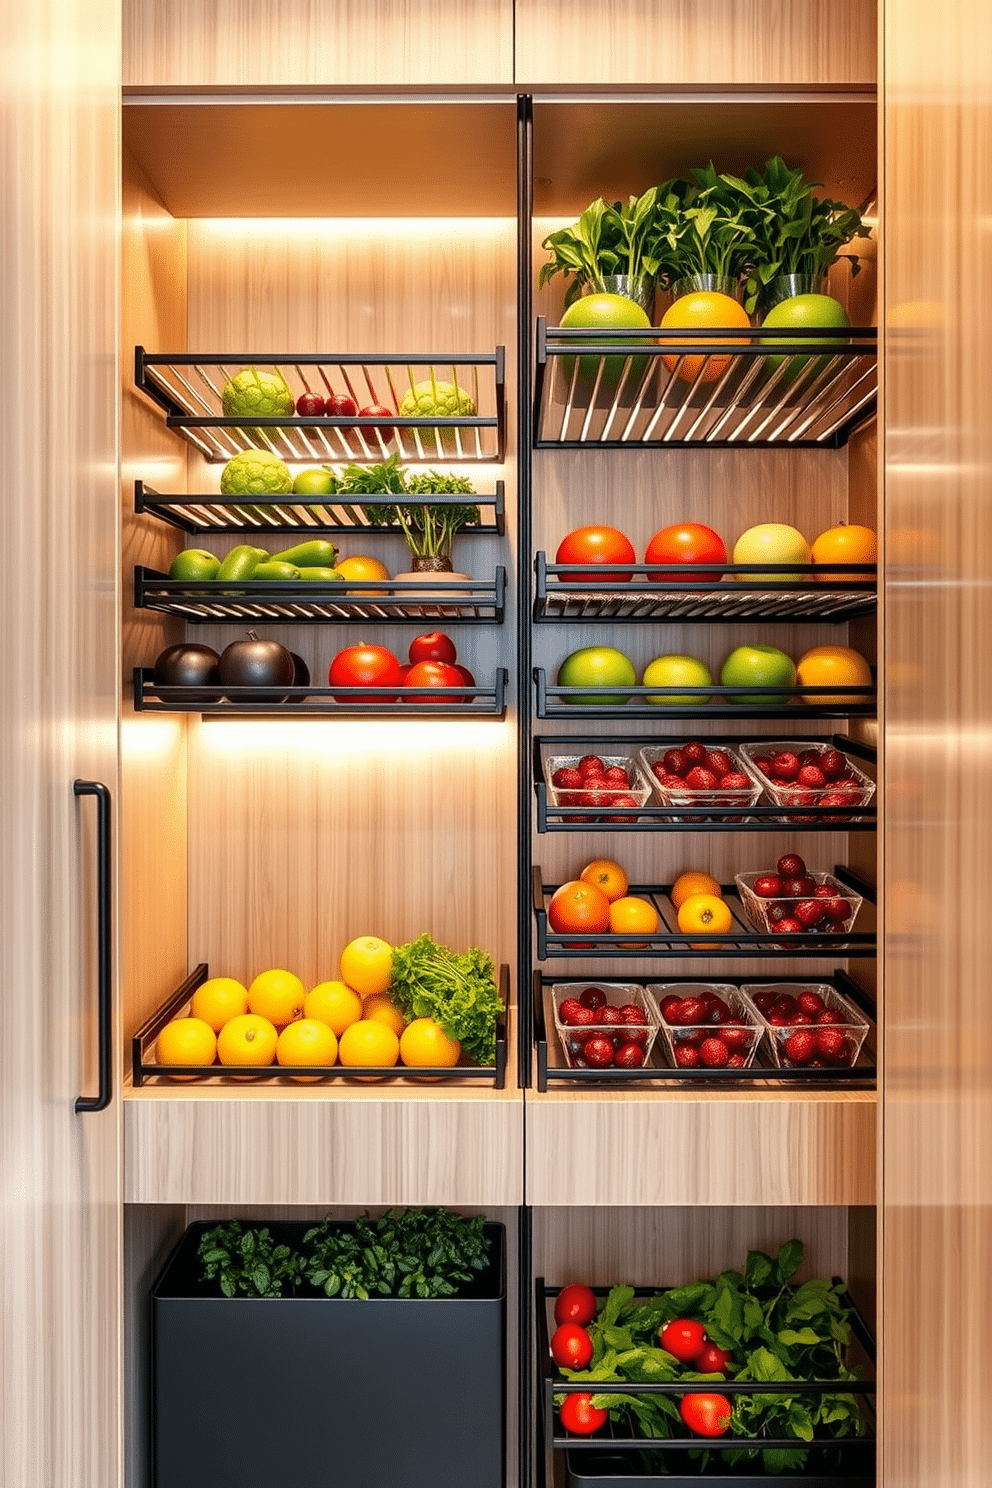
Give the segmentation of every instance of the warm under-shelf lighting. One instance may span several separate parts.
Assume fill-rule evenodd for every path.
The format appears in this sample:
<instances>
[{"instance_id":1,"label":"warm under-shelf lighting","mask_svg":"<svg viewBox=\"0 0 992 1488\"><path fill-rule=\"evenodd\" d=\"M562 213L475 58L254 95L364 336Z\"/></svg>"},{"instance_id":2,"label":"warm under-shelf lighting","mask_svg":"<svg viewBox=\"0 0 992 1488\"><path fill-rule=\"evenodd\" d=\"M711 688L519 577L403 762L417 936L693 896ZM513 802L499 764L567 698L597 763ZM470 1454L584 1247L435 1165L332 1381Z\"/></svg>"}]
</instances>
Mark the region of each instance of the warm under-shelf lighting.
<instances>
[{"instance_id":1,"label":"warm under-shelf lighting","mask_svg":"<svg viewBox=\"0 0 992 1488\"><path fill-rule=\"evenodd\" d=\"M400 747L405 755L481 754L507 748L510 734L505 721L459 720L436 721L419 717L406 720L359 719L325 720L241 720L237 719L207 720L198 729L198 747L221 754L250 753L284 754L291 750L337 757L393 756Z\"/></svg>"},{"instance_id":2,"label":"warm under-shelf lighting","mask_svg":"<svg viewBox=\"0 0 992 1488\"><path fill-rule=\"evenodd\" d=\"M355 217L311 218L271 218L223 217L197 219L196 230L222 237L280 238L295 237L318 237L357 240L364 234L377 237L440 240L455 238L478 238L487 235L497 236L507 233L516 234L516 219L508 217L473 217L359 218Z\"/></svg>"}]
</instances>

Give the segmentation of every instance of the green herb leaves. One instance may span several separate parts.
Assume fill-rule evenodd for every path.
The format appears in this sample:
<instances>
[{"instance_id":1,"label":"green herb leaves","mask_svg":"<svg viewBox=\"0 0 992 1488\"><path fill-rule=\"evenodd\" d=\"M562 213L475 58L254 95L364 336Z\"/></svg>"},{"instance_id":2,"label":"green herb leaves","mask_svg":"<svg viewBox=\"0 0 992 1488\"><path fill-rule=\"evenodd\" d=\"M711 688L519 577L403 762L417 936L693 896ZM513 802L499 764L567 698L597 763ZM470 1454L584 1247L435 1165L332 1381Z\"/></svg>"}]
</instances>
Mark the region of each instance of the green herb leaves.
<instances>
[{"instance_id":1,"label":"green herb leaves","mask_svg":"<svg viewBox=\"0 0 992 1488\"><path fill-rule=\"evenodd\" d=\"M438 943L425 933L416 940L394 949L390 996L408 1019L427 1016L433 1018L451 1038L457 1039L470 1060L481 1065L491 1064L495 1058L496 1026L501 1009L492 959L476 946L461 955Z\"/></svg>"},{"instance_id":2,"label":"green herb leaves","mask_svg":"<svg viewBox=\"0 0 992 1488\"><path fill-rule=\"evenodd\" d=\"M278 1297L293 1291L303 1275L303 1259L286 1245L276 1245L266 1227L243 1228L238 1220L220 1224L202 1234L199 1250L203 1279L218 1280L223 1296Z\"/></svg>"},{"instance_id":3,"label":"green herb leaves","mask_svg":"<svg viewBox=\"0 0 992 1488\"><path fill-rule=\"evenodd\" d=\"M480 514L477 505L454 503L439 505L414 503L362 506L362 513L373 527L399 527L414 557L449 557L454 539L463 528L480 524ZM427 497L474 493L472 483L465 477L445 475L433 470L419 475L405 475L399 465L398 457L394 454L386 461L366 467L346 466L337 485L338 497L394 493L398 495Z\"/></svg>"}]
</instances>

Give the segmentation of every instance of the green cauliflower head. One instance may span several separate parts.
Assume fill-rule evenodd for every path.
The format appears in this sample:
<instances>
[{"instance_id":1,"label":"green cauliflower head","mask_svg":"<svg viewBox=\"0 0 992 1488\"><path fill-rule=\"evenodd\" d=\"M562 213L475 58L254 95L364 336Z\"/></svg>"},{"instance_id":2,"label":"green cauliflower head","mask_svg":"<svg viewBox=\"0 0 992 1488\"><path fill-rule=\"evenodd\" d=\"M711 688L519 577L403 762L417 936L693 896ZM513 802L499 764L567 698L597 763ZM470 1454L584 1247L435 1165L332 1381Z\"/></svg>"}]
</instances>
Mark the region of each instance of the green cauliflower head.
<instances>
[{"instance_id":1,"label":"green cauliflower head","mask_svg":"<svg viewBox=\"0 0 992 1488\"><path fill-rule=\"evenodd\" d=\"M278 456L264 450L251 450L240 453L227 462L221 476L220 488L223 494L247 494L262 495L291 493L293 485L293 479L288 467Z\"/></svg>"},{"instance_id":2,"label":"green cauliflower head","mask_svg":"<svg viewBox=\"0 0 992 1488\"><path fill-rule=\"evenodd\" d=\"M254 417L291 417L296 410L293 395L281 373L260 371L254 367L247 367L226 381L222 393L222 405L225 416L240 419Z\"/></svg>"},{"instance_id":3,"label":"green cauliflower head","mask_svg":"<svg viewBox=\"0 0 992 1488\"><path fill-rule=\"evenodd\" d=\"M400 416L426 417L435 414L443 417L460 418L473 417L476 413L475 403L466 391L451 381L441 381L433 377L417 383L403 397L398 410ZM428 454L436 436L444 450L457 450L457 443L454 430L423 427L418 430Z\"/></svg>"}]
</instances>

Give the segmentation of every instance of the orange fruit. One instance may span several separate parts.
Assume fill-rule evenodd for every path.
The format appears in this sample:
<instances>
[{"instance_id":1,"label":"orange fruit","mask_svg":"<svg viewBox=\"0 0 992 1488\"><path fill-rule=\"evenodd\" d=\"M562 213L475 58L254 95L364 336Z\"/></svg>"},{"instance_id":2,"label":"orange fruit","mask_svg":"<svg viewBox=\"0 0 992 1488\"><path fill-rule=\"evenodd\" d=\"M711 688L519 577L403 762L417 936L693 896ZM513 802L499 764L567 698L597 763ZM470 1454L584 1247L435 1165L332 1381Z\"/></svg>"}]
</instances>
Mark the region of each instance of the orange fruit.
<instances>
[{"instance_id":1,"label":"orange fruit","mask_svg":"<svg viewBox=\"0 0 992 1488\"><path fill-rule=\"evenodd\" d=\"M628 879L624 870L615 860L597 859L586 865L580 875L580 879L597 887L611 903L625 895L628 887Z\"/></svg>"},{"instance_id":2,"label":"orange fruit","mask_svg":"<svg viewBox=\"0 0 992 1488\"><path fill-rule=\"evenodd\" d=\"M366 582L390 577L389 571L383 563L376 558L365 555L355 555L339 560L335 565L335 571L340 574L347 580ZM358 594L371 596L385 594L386 590L363 590Z\"/></svg>"},{"instance_id":3,"label":"orange fruit","mask_svg":"<svg viewBox=\"0 0 992 1488\"><path fill-rule=\"evenodd\" d=\"M327 1025L337 1037L341 1036L347 1027L360 1019L363 1015L362 999L357 992L340 980L321 982L305 998L303 1006L304 1018L315 1019Z\"/></svg>"},{"instance_id":4,"label":"orange fruit","mask_svg":"<svg viewBox=\"0 0 992 1488\"><path fill-rule=\"evenodd\" d=\"M678 911L678 926L681 932L702 933L708 935L724 934L731 928L732 922L731 912L725 901L717 895L698 893L687 896ZM716 950L721 948L720 943L691 943L693 949Z\"/></svg>"},{"instance_id":5,"label":"orange fruit","mask_svg":"<svg viewBox=\"0 0 992 1488\"><path fill-rule=\"evenodd\" d=\"M605 894L594 884L580 879L567 882L558 888L549 900L547 913L550 926L557 933L567 932L590 933L609 930L610 903Z\"/></svg>"},{"instance_id":6,"label":"orange fruit","mask_svg":"<svg viewBox=\"0 0 992 1488\"><path fill-rule=\"evenodd\" d=\"M336 1063L338 1045L336 1036L326 1024L310 1018L302 1018L286 1026L279 1035L276 1047L276 1062L282 1066L330 1066ZM297 1076L300 1081L313 1082L319 1080L320 1076Z\"/></svg>"},{"instance_id":7,"label":"orange fruit","mask_svg":"<svg viewBox=\"0 0 992 1488\"><path fill-rule=\"evenodd\" d=\"M400 1038L406 1025L406 1020L400 1008L393 1003L386 994L375 994L364 999L362 1015L363 1019L382 1022Z\"/></svg>"},{"instance_id":8,"label":"orange fruit","mask_svg":"<svg viewBox=\"0 0 992 1488\"><path fill-rule=\"evenodd\" d=\"M251 1013L236 1016L225 1025L217 1039L217 1052L221 1063L225 1065L271 1065L275 1058L278 1036L275 1026L266 1017Z\"/></svg>"},{"instance_id":9,"label":"orange fruit","mask_svg":"<svg viewBox=\"0 0 992 1488\"><path fill-rule=\"evenodd\" d=\"M684 328L690 331L714 327L747 327L750 323L747 313L739 302L728 295L711 291L697 291L679 297L673 302L661 320L661 329ZM684 355L681 360L677 351L672 355L666 355L661 358L669 372L676 372L680 380L707 384L717 381L724 373L732 359L730 355ZM679 343L666 340L662 344L678 347Z\"/></svg>"},{"instance_id":10,"label":"orange fruit","mask_svg":"<svg viewBox=\"0 0 992 1488\"><path fill-rule=\"evenodd\" d=\"M302 1015L306 993L303 984L295 974L282 969L271 969L256 976L248 988L248 1011L266 1019L277 1027L284 1026Z\"/></svg>"},{"instance_id":11,"label":"orange fruit","mask_svg":"<svg viewBox=\"0 0 992 1488\"><path fill-rule=\"evenodd\" d=\"M396 1034L382 1022L366 1019L362 1019L350 1025L341 1036L338 1046L338 1055L341 1066L358 1067L362 1066L389 1067L396 1065L399 1056L399 1040Z\"/></svg>"},{"instance_id":12,"label":"orange fruit","mask_svg":"<svg viewBox=\"0 0 992 1488\"><path fill-rule=\"evenodd\" d=\"M654 934L658 927L659 919L658 913L651 903L638 896L623 896L610 903L610 931L614 934L625 934L629 932L650 935ZM620 944L625 949L643 949L646 942L635 942L625 941Z\"/></svg>"},{"instance_id":13,"label":"orange fruit","mask_svg":"<svg viewBox=\"0 0 992 1488\"><path fill-rule=\"evenodd\" d=\"M812 564L876 564L878 555L877 536L873 529L858 525L842 523L818 535L811 547ZM816 576L823 581L843 581L845 576L828 576Z\"/></svg>"},{"instance_id":14,"label":"orange fruit","mask_svg":"<svg viewBox=\"0 0 992 1488\"><path fill-rule=\"evenodd\" d=\"M451 1067L457 1064L461 1051L461 1043L452 1038L430 1017L415 1018L404 1030L399 1041L399 1055L403 1064L412 1067Z\"/></svg>"},{"instance_id":15,"label":"orange fruit","mask_svg":"<svg viewBox=\"0 0 992 1488\"><path fill-rule=\"evenodd\" d=\"M235 979L218 977L206 980L194 992L191 1008L192 1015L206 1022L215 1033L219 1033L224 1024L234 1016L248 1012L248 992L246 987Z\"/></svg>"},{"instance_id":16,"label":"orange fruit","mask_svg":"<svg viewBox=\"0 0 992 1488\"><path fill-rule=\"evenodd\" d=\"M870 664L861 654L849 647L838 645L825 645L812 648L801 657L796 665L798 684L811 687L842 685L855 686L870 686L873 680ZM804 695L806 701L814 705L836 706L867 701L865 697L842 692Z\"/></svg>"},{"instance_id":17,"label":"orange fruit","mask_svg":"<svg viewBox=\"0 0 992 1488\"><path fill-rule=\"evenodd\" d=\"M374 993L387 991L393 979L393 949L388 941L380 940L378 935L359 935L356 940L350 940L341 953L341 980L353 988L362 997L371 997Z\"/></svg>"},{"instance_id":18,"label":"orange fruit","mask_svg":"<svg viewBox=\"0 0 992 1488\"><path fill-rule=\"evenodd\" d=\"M672 887L670 898L676 910L680 909L686 898L693 894L707 894L722 897L721 887L718 881L710 875L701 871L692 870L685 872L678 877Z\"/></svg>"},{"instance_id":19,"label":"orange fruit","mask_svg":"<svg viewBox=\"0 0 992 1488\"><path fill-rule=\"evenodd\" d=\"M217 1039L213 1028L200 1017L186 1017L170 1021L159 1033L156 1043L156 1061L163 1065L199 1065L208 1066L213 1064L217 1051ZM196 1078L192 1076L175 1076L176 1079Z\"/></svg>"}]
</instances>

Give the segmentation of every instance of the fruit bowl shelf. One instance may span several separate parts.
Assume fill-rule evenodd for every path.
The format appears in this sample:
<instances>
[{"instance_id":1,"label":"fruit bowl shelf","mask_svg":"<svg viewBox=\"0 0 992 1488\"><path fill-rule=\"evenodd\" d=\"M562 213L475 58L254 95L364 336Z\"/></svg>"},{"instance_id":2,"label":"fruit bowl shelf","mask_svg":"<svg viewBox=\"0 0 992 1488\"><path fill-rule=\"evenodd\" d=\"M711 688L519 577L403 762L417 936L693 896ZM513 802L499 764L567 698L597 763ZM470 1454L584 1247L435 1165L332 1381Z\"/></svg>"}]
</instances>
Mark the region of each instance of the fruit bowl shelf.
<instances>
[{"instance_id":1,"label":"fruit bowl shelf","mask_svg":"<svg viewBox=\"0 0 992 1488\"><path fill-rule=\"evenodd\" d=\"M649 1060L639 1069L573 1067L567 1064L558 1046L550 991L551 985L584 988L596 979L585 977L546 977L537 969L531 974L537 1091L592 1088L595 1092L660 1088L702 1088L732 1091L784 1085L803 1091L876 1089L877 1073L874 1053L865 1046L853 1068L824 1069L775 1065L764 1038L759 1043L755 1062L744 1069L718 1068L679 1068L670 1063L663 1038L656 1040ZM848 974L839 969L818 981L827 983L874 1021L877 1014L872 1000ZM793 985L797 978L761 974L762 983ZM711 978L679 975L679 984L711 984ZM720 981L739 987L748 981L747 977L721 976ZM633 979L649 998L651 979Z\"/></svg>"},{"instance_id":2,"label":"fruit bowl shelf","mask_svg":"<svg viewBox=\"0 0 992 1488\"><path fill-rule=\"evenodd\" d=\"M776 719L825 719L875 716L877 711L877 687L844 685L843 694L849 701L837 703L838 686L778 686L753 683L747 686L681 684L673 687L616 684L608 686L581 686L565 687L549 684L545 668L535 667L533 673L536 691L536 714L541 719L645 720L657 724L673 720L689 720L753 718ZM649 702L650 697L685 697L691 685L691 695L706 700L692 705ZM746 700L755 696L756 690L775 701L757 704ZM622 692L630 701L618 705L613 701ZM593 699L583 703L572 701L582 697Z\"/></svg>"},{"instance_id":3,"label":"fruit bowl shelf","mask_svg":"<svg viewBox=\"0 0 992 1488\"><path fill-rule=\"evenodd\" d=\"M754 1488L761 1483L784 1488L871 1488L875 1481L875 1339L839 1277L831 1278L839 1288L852 1333L851 1358L869 1375L856 1381L835 1379L736 1382L732 1380L694 1384L690 1382L632 1383L610 1379L603 1387L612 1396L632 1399L660 1393L677 1397L693 1391L718 1392L732 1398L739 1394L792 1394L812 1398L827 1393L857 1396L868 1427L863 1437L817 1437L809 1446L810 1457L801 1471L765 1475L760 1460L722 1472L714 1462L703 1476L685 1453L747 1445L791 1449L807 1446L805 1442L770 1435L759 1438L722 1437L713 1440L692 1435L660 1438L626 1435L623 1423L608 1422L601 1432L585 1437L571 1435L560 1426L554 1397L596 1390L588 1381L560 1378L550 1354L550 1331L554 1302L560 1288L549 1287L540 1275L535 1281L535 1321L538 1459L544 1464L543 1482L549 1487L560 1480L555 1472L555 1453L566 1452L566 1488L579 1488L598 1481L605 1488L685 1488L704 1483L720 1488ZM640 1457L642 1452L664 1452L664 1467L655 1459ZM599 1298L607 1296L608 1288L593 1287ZM613 1458L610 1469L598 1465Z\"/></svg>"},{"instance_id":4,"label":"fruit bowl shelf","mask_svg":"<svg viewBox=\"0 0 992 1488\"><path fill-rule=\"evenodd\" d=\"M783 823L783 806L761 798L755 805L681 806L676 810L652 800L642 807L631 808L627 821L615 810L608 812L610 833L653 832L779 832L795 829ZM538 735L533 742L533 772L538 833L585 832L598 828L605 814L603 808L555 804L547 779L546 760L566 753L579 756L588 753L634 756L648 740L642 738L623 740L577 735ZM745 738L706 734L707 747L737 749L740 744L785 743L799 749L819 744L871 763L876 759L876 750L845 735L807 736L782 742L780 735L749 735ZM839 824L837 807L803 807L801 831L814 833L876 830L878 810L873 802L850 808L849 819Z\"/></svg>"},{"instance_id":5,"label":"fruit bowl shelf","mask_svg":"<svg viewBox=\"0 0 992 1488\"><path fill-rule=\"evenodd\" d=\"M876 613L877 605L877 569L875 565L808 565L738 564L709 565L709 570L720 576L716 581L692 582L690 564L610 565L610 572L628 576L605 583L595 565L549 564L545 552L536 553L533 615L536 622L590 622L600 620L648 623L660 621L735 623L744 620L775 622L824 621L839 624ZM772 574L771 582L756 583L746 576Z\"/></svg>"},{"instance_id":6,"label":"fruit bowl shelf","mask_svg":"<svg viewBox=\"0 0 992 1488\"><path fill-rule=\"evenodd\" d=\"M627 932L622 934L558 932L549 927L547 905L559 885L544 885L540 866L534 866L532 878L532 903L537 925L537 959L718 959L765 959L779 955L793 959L874 958L876 954L876 933L850 929L837 934L814 931L782 935L752 927L735 885L721 885L721 891L733 918L729 931L713 937L714 946L707 946L699 931L680 931L675 910L670 899L671 885L630 885L629 893L647 899L658 913L659 927L653 934ZM843 886L873 904L875 900L875 887L845 866L836 866L832 874Z\"/></svg>"},{"instance_id":7,"label":"fruit bowl shelf","mask_svg":"<svg viewBox=\"0 0 992 1488\"><path fill-rule=\"evenodd\" d=\"M877 400L877 329L774 329L774 342L752 328L580 330L551 327L539 316L536 329L534 440L536 448L786 447L840 448L875 411Z\"/></svg>"},{"instance_id":8,"label":"fruit bowl shelf","mask_svg":"<svg viewBox=\"0 0 992 1488\"><path fill-rule=\"evenodd\" d=\"M155 1045L159 1033L172 1019L187 1015L194 992L210 975L208 964L201 962L134 1034L131 1041L131 1072L133 1085L139 1088L150 1080L168 1081L180 1077L196 1077L197 1081L239 1083L247 1075L257 1082L292 1085L294 1077L308 1076L339 1084L373 1075L377 1081L399 1082L429 1078L447 1082L465 1082L500 1089L505 1089L507 1061L506 1011L509 993L509 967L504 964L498 968L498 990L503 1011L497 1025L494 1063L486 1066L462 1064L452 1067L409 1067L303 1066L161 1065L155 1061Z\"/></svg>"},{"instance_id":9,"label":"fruit bowl shelf","mask_svg":"<svg viewBox=\"0 0 992 1488\"><path fill-rule=\"evenodd\" d=\"M273 718L356 718L361 717L501 720L505 715L508 674L504 668L497 669L492 687L404 687L399 693L396 687L286 686L278 689L283 701L258 701L257 689L195 685L186 697L182 688L172 685L156 686L150 667L133 669L134 711L199 714L205 719L262 717Z\"/></svg>"},{"instance_id":10,"label":"fruit bowl shelf","mask_svg":"<svg viewBox=\"0 0 992 1488\"><path fill-rule=\"evenodd\" d=\"M321 583L306 580L233 582L173 580L166 575L139 565L134 570L134 608L169 614L192 624L241 624L247 622L307 624L350 623L365 619L380 624L410 624L434 617L462 625L503 624L505 608L506 570L500 564L491 580L452 578L446 581L390 580L376 580Z\"/></svg>"},{"instance_id":11,"label":"fruit bowl shelf","mask_svg":"<svg viewBox=\"0 0 992 1488\"><path fill-rule=\"evenodd\" d=\"M164 410L168 427L177 431L211 463L225 463L239 452L265 448L288 462L380 462L395 452L407 463L503 461L505 454L505 350L498 345L493 353L434 355L420 353L387 355L258 353L151 354L141 346L135 347L134 384ZM230 417L223 412L222 392L228 377L248 368L281 375L296 401L304 391L346 393L358 409L375 405L393 409L392 415L356 416L302 415ZM399 415L403 399L418 383L432 380L453 384L471 399L476 412L456 417Z\"/></svg>"},{"instance_id":12,"label":"fruit bowl shelf","mask_svg":"<svg viewBox=\"0 0 992 1488\"><path fill-rule=\"evenodd\" d=\"M292 494L255 496L239 499L230 495L208 494L161 494L139 479L134 482L134 512L139 515L150 515L190 535L249 533L260 535L288 532L312 535L347 533L375 537L399 535L401 528L374 524L367 513L396 505L396 494L362 495L360 500L308 499ZM417 498L417 502L433 510L463 504L467 499L479 509L480 523L458 528L458 538L503 535L505 531L505 484L498 479L493 493L473 493L469 499L462 495L438 495Z\"/></svg>"}]
</instances>

